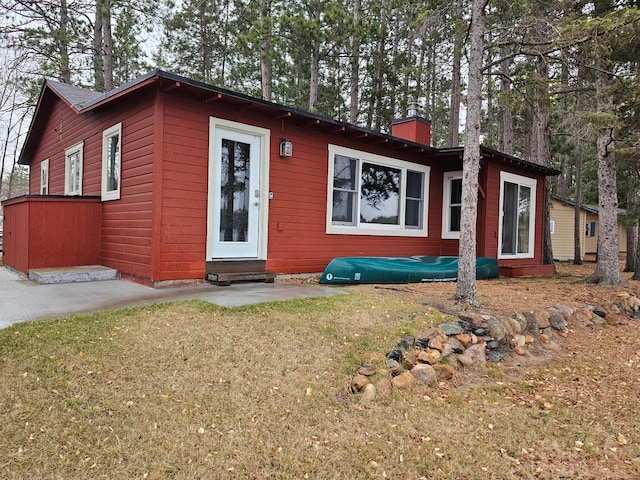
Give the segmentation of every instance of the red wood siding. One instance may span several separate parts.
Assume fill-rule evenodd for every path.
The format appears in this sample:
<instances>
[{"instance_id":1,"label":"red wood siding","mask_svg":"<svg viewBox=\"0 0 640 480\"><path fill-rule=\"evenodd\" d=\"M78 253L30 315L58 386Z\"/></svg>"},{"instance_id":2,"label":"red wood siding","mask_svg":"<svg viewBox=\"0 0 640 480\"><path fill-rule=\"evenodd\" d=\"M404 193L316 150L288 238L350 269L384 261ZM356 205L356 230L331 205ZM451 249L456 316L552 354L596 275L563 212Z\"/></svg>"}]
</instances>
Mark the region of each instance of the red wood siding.
<instances>
[{"instance_id":1,"label":"red wood siding","mask_svg":"<svg viewBox=\"0 0 640 480\"><path fill-rule=\"evenodd\" d=\"M91 265L100 264L100 204L98 199L65 197L61 198L41 196L27 196L3 203L5 217L3 262L16 270L26 273L31 269L40 268Z\"/></svg>"},{"instance_id":2,"label":"red wood siding","mask_svg":"<svg viewBox=\"0 0 640 480\"><path fill-rule=\"evenodd\" d=\"M500 266L511 266L538 265L542 263L544 209L545 195L544 191L545 177L536 173L520 170L503 164L489 163L486 166L486 185L485 232L484 237L486 241L482 256L498 258L498 228L500 217L500 172L503 171L535 179L537 180L536 195L534 253L534 258L510 259L497 259Z\"/></svg>"},{"instance_id":3,"label":"red wood siding","mask_svg":"<svg viewBox=\"0 0 640 480\"><path fill-rule=\"evenodd\" d=\"M268 109L251 106L241 109L222 99L206 104L179 86L167 94L150 87L79 116L62 102L55 102L33 159L30 182L30 193L40 193L40 160L50 160L50 195L64 194L64 149L84 140L83 195L101 195L102 131L122 121L121 155L122 159L121 200L100 202L100 263L117 269L126 277L150 284L164 281L204 279L207 230L209 150L209 118L217 117L271 130L269 186L274 198L269 201L267 268L280 273L319 272L333 257L363 255L458 255L458 241L441 239L442 193L443 170L458 170L459 159L435 159L431 153L413 151L409 148L390 148L378 140L349 138L344 132L329 132L311 121L307 124L286 118L276 119ZM428 205L428 237L411 237L326 234L328 166L328 143L407 161L431 166ZM497 257L500 169L538 178L536 222L536 250L534 259L503 261L510 264L540 264L542 241L543 178L496 162L488 162L481 171L480 183L486 196L478 204L478 255ZM278 155L280 137L293 142L293 157L283 158Z\"/></svg>"},{"instance_id":4,"label":"red wood siding","mask_svg":"<svg viewBox=\"0 0 640 480\"><path fill-rule=\"evenodd\" d=\"M205 275L205 267L207 224L209 121L206 107L198 103L175 97L167 96L164 101L163 151L164 161L162 165L161 234L159 257L159 271L156 280L162 281L169 280L203 279Z\"/></svg>"},{"instance_id":5,"label":"red wood siding","mask_svg":"<svg viewBox=\"0 0 640 480\"><path fill-rule=\"evenodd\" d=\"M329 143L399 159L426 163L424 154L396 151L346 138L342 133L332 135L310 126L299 125L294 122L275 120L250 111L242 113L227 107L223 101L207 105L175 97L166 97L164 137L164 169L162 213L161 279L200 278L204 275L204 264L206 249L207 185L208 159L209 117L213 116L264 128L271 129L269 190L274 193L269 205L267 268L283 273L319 272L333 257L352 255L440 255L442 171L438 165L432 165L427 238L386 236L341 235L325 233L327 200L328 150ZM278 145L281 137L285 137L293 143L294 153L291 158L280 158Z\"/></svg>"},{"instance_id":6,"label":"red wood siding","mask_svg":"<svg viewBox=\"0 0 640 480\"><path fill-rule=\"evenodd\" d=\"M40 186L40 161L49 158L49 195L64 195L65 149L84 140L82 195L101 195L102 167L102 133L106 129L122 121L121 156L122 168L121 199L101 203L102 214L100 263L118 270L124 274L145 279L151 278L152 251L151 246L153 173L154 94L152 90L127 99L126 102L112 102L108 111L97 110L79 115L60 100L56 100L34 156L30 176L30 192L38 195Z\"/></svg>"}]
</instances>

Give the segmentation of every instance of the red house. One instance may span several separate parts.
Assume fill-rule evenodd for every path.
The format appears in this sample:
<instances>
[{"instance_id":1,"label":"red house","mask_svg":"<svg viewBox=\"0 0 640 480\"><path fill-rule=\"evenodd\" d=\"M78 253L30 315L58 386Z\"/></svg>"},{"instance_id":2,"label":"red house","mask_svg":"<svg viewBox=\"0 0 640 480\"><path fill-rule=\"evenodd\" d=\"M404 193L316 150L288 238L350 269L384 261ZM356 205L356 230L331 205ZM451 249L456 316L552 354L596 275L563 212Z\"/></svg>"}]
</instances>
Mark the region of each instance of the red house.
<instances>
[{"instance_id":1,"label":"red house","mask_svg":"<svg viewBox=\"0 0 640 480\"><path fill-rule=\"evenodd\" d=\"M123 277L155 287L204 280L210 275L238 274L257 279L271 271L282 274L322 271L331 259L338 256L458 255L462 148L430 148L430 124L417 116L394 121L391 136L219 88L157 69L118 89L102 94L48 80L44 83L19 162L30 167L30 195L4 201L4 263L17 270L99 264L116 269ZM546 177L557 171L483 147L479 183L478 256L497 258L503 274L550 274L549 266L542 266L542 243Z\"/></svg>"}]
</instances>

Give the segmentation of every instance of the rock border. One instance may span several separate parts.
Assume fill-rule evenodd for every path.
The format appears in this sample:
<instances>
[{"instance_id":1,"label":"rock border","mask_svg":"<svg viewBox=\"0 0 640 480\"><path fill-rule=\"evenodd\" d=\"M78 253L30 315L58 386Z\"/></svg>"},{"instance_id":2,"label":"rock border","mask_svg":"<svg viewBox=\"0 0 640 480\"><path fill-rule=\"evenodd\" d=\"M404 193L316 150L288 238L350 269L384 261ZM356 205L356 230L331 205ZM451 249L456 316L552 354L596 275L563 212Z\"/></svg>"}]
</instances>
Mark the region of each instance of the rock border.
<instances>
[{"instance_id":1,"label":"rock border","mask_svg":"<svg viewBox=\"0 0 640 480\"><path fill-rule=\"evenodd\" d=\"M640 299L635 294L622 291L616 294L616 298L607 305L574 308L566 306L552 306L540 311L519 312L509 318L499 318L493 315L481 314L470 317L460 317L434 326L431 330L417 337L405 335L385 356L382 370L369 362L361 364L356 375L350 381L351 392L360 395L361 404L369 404L379 396L390 397L394 391L410 392L418 385L433 386L436 382L451 380L461 368L490 363L499 363L510 350L521 356L527 355L529 346L537 339L544 344L553 343L555 336L568 337L570 321L593 328L609 325L626 325L631 320L640 319Z\"/></svg>"}]
</instances>

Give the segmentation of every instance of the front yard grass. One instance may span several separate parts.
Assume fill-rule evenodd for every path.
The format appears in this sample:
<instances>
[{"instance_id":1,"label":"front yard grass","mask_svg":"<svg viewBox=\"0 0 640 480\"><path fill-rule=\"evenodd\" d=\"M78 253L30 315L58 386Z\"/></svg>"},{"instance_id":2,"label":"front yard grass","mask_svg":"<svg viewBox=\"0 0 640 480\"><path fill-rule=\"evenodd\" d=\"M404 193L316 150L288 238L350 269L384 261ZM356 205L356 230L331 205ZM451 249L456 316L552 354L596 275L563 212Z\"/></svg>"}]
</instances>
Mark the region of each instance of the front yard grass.
<instances>
[{"instance_id":1,"label":"front yard grass","mask_svg":"<svg viewBox=\"0 0 640 480\"><path fill-rule=\"evenodd\" d=\"M197 301L129 309L20 324L0 331L0 470L6 479L121 479L265 478L355 479L381 478L404 479L573 479L636 478L640 469L640 419L638 373L640 341L635 324L603 330L598 335L616 337L616 353L593 347L560 353L556 359L536 365L475 367L462 373L456 382L394 395L364 408L349 391L349 379L360 363L385 354L406 333L418 335L443 316L423 303L384 295L357 293L228 309Z\"/></svg>"}]
</instances>

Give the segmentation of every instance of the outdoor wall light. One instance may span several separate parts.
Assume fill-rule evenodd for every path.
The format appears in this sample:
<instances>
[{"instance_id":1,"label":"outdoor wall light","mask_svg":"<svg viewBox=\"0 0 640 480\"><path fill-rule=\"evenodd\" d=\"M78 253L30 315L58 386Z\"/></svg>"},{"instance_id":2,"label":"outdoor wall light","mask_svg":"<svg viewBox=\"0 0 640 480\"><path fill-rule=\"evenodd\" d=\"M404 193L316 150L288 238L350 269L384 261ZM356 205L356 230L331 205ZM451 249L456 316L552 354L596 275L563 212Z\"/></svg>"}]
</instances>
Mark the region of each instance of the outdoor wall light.
<instances>
[{"instance_id":1,"label":"outdoor wall light","mask_svg":"<svg viewBox=\"0 0 640 480\"><path fill-rule=\"evenodd\" d=\"M282 138L284 139L280 139L280 156L283 157L291 157L292 155L292 142L288 141L289 140Z\"/></svg>"}]
</instances>

